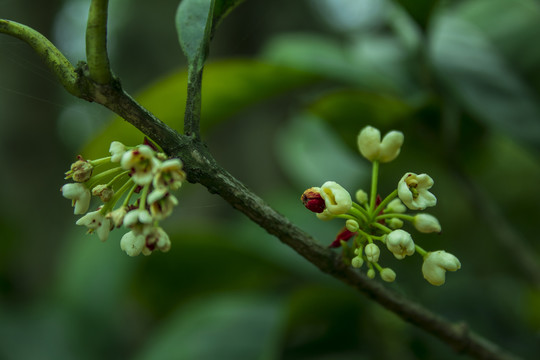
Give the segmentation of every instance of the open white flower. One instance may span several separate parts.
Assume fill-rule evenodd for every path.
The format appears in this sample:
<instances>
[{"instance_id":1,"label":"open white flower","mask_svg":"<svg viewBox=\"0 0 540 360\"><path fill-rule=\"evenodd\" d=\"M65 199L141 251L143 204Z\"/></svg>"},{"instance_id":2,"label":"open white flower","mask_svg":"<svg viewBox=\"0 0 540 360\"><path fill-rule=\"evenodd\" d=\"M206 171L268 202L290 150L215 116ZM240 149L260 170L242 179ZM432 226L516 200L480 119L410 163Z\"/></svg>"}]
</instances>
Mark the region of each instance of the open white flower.
<instances>
[{"instance_id":1,"label":"open white flower","mask_svg":"<svg viewBox=\"0 0 540 360\"><path fill-rule=\"evenodd\" d=\"M436 205L437 201L436 197L431 193L428 190L433 186L434 182L432 178L426 174L422 174L418 175L414 173L408 172L401 179L398 184L398 195L402 202L411 210L422 210L428 207Z\"/></svg>"},{"instance_id":2,"label":"open white flower","mask_svg":"<svg viewBox=\"0 0 540 360\"><path fill-rule=\"evenodd\" d=\"M153 179L153 184L154 188L158 189L162 189L162 188L174 190L178 189L186 179L186 175L183 169L183 164L180 159L175 158L164 161L159 167Z\"/></svg>"},{"instance_id":3,"label":"open white flower","mask_svg":"<svg viewBox=\"0 0 540 360\"><path fill-rule=\"evenodd\" d=\"M418 231L425 233L434 233L432 232L441 233L441 226L437 218L429 214L422 213L416 215L413 220L413 224Z\"/></svg>"},{"instance_id":4,"label":"open white flower","mask_svg":"<svg viewBox=\"0 0 540 360\"><path fill-rule=\"evenodd\" d=\"M337 215L344 214L348 212L352 206L352 200L350 194L341 186L335 182L331 181L326 181L321 187L320 193L326 204L326 209L329 213L333 215Z\"/></svg>"},{"instance_id":5,"label":"open white flower","mask_svg":"<svg viewBox=\"0 0 540 360\"><path fill-rule=\"evenodd\" d=\"M148 202L150 205L150 211L152 215L155 220L162 220L168 217L172 213L173 209L178 203L177 198L165 189L155 189L148 197Z\"/></svg>"},{"instance_id":6,"label":"open white flower","mask_svg":"<svg viewBox=\"0 0 540 360\"><path fill-rule=\"evenodd\" d=\"M399 155L404 139L403 133L398 131L391 131L385 135L381 142L381 134L379 130L371 126L365 126L358 135L357 141L360 152L366 158L371 161L389 162L395 159Z\"/></svg>"},{"instance_id":7,"label":"open white flower","mask_svg":"<svg viewBox=\"0 0 540 360\"><path fill-rule=\"evenodd\" d=\"M152 227L146 234L145 241L145 245L142 250L143 255L150 255L153 251L157 249L163 252L166 252L170 250L171 244L170 239L166 232L160 227Z\"/></svg>"},{"instance_id":8,"label":"open white flower","mask_svg":"<svg viewBox=\"0 0 540 360\"><path fill-rule=\"evenodd\" d=\"M99 209L89 213L79 219L76 223L78 225L85 226L89 229L88 233L96 232L100 240L103 241L107 240L110 231L112 227L111 221L104 216Z\"/></svg>"},{"instance_id":9,"label":"open white flower","mask_svg":"<svg viewBox=\"0 0 540 360\"><path fill-rule=\"evenodd\" d=\"M410 256L414 254L415 250L415 245L410 234L403 230L399 229L393 231L386 236L386 243L387 247L394 255L398 259L403 259L406 255Z\"/></svg>"},{"instance_id":10,"label":"open white flower","mask_svg":"<svg viewBox=\"0 0 540 360\"><path fill-rule=\"evenodd\" d=\"M91 197L90 190L86 186L81 183L69 183L62 186L61 190L64 197L72 200L72 206L74 206L74 214L83 214L87 212L90 204Z\"/></svg>"},{"instance_id":11,"label":"open white flower","mask_svg":"<svg viewBox=\"0 0 540 360\"><path fill-rule=\"evenodd\" d=\"M113 141L110 146L109 153L110 151L111 157L111 162L120 162L124 154L127 150L125 145L120 142L117 141Z\"/></svg>"},{"instance_id":12,"label":"open white flower","mask_svg":"<svg viewBox=\"0 0 540 360\"><path fill-rule=\"evenodd\" d=\"M121 237L120 245L122 250L126 252L130 256L136 256L140 254L143 249L145 245L145 235L142 233L133 231L129 231Z\"/></svg>"},{"instance_id":13,"label":"open white flower","mask_svg":"<svg viewBox=\"0 0 540 360\"><path fill-rule=\"evenodd\" d=\"M422 272L424 277L430 284L439 286L445 283L445 275L446 271L456 271L461 268L461 264L457 257L442 250L437 250L439 251L429 252L424 258L424 262L422 268Z\"/></svg>"},{"instance_id":14,"label":"open white flower","mask_svg":"<svg viewBox=\"0 0 540 360\"><path fill-rule=\"evenodd\" d=\"M147 145L139 145L139 146L126 152L122 155L121 164L122 168L130 171L130 173L134 182L139 185L146 185L152 182L155 173L160 165L160 161L156 158L153 150Z\"/></svg>"}]
</instances>

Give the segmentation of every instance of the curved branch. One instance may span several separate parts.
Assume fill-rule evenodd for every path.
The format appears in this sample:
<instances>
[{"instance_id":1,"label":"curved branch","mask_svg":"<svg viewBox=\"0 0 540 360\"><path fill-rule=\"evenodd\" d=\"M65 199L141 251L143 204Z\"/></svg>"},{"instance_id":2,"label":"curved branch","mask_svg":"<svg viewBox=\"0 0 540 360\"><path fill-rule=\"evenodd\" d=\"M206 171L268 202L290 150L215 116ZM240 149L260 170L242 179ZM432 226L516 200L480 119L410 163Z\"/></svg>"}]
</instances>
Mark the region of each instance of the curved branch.
<instances>
[{"instance_id":1,"label":"curved branch","mask_svg":"<svg viewBox=\"0 0 540 360\"><path fill-rule=\"evenodd\" d=\"M27 26L10 20L0 19L0 32L17 38L25 42L32 47L50 69L57 77L66 90L73 95L80 97L81 93L78 84L79 76L74 67L60 51L44 36L35 30Z\"/></svg>"},{"instance_id":2,"label":"curved branch","mask_svg":"<svg viewBox=\"0 0 540 360\"><path fill-rule=\"evenodd\" d=\"M112 79L112 75L109 62L107 50L107 16L108 0L92 0L90 7L86 32L86 53L90 77L94 81L99 84L104 84L109 83Z\"/></svg>"},{"instance_id":3,"label":"curved branch","mask_svg":"<svg viewBox=\"0 0 540 360\"><path fill-rule=\"evenodd\" d=\"M207 188L211 193L216 193L268 232L293 249L324 272L350 285L406 321L419 327L443 341L460 353L464 353L480 359L498 359L502 360L517 359L515 355L503 351L496 345L469 330L465 324L453 324L419 305L388 289L378 282L370 279L362 273L343 264L338 254L319 244L310 236L272 208L229 173L220 167L204 145L198 140L178 133L156 118L149 112L136 103L130 96L118 88L106 86L97 88L101 93L95 100L108 107L150 137L169 154L181 158L190 182L199 183ZM108 100L100 102L97 98Z\"/></svg>"}]
</instances>

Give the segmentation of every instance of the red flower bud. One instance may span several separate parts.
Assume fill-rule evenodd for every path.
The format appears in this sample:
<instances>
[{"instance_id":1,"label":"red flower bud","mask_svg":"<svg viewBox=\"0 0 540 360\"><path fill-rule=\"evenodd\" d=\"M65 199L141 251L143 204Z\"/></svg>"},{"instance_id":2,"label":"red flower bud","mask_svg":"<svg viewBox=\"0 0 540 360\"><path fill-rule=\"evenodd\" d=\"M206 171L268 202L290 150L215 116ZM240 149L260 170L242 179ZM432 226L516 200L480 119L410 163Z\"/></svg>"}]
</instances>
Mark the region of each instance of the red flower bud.
<instances>
[{"instance_id":1,"label":"red flower bud","mask_svg":"<svg viewBox=\"0 0 540 360\"><path fill-rule=\"evenodd\" d=\"M349 231L345 226L337 235L335 240L328 246L331 248L336 248L341 246L341 241L347 241L353 238L357 235L357 232L353 232Z\"/></svg>"},{"instance_id":2,"label":"red flower bud","mask_svg":"<svg viewBox=\"0 0 540 360\"><path fill-rule=\"evenodd\" d=\"M321 213L326 209L326 204L319 191L321 189L314 187L306 190L301 196L301 200L306 208L311 211L317 213Z\"/></svg>"}]
</instances>

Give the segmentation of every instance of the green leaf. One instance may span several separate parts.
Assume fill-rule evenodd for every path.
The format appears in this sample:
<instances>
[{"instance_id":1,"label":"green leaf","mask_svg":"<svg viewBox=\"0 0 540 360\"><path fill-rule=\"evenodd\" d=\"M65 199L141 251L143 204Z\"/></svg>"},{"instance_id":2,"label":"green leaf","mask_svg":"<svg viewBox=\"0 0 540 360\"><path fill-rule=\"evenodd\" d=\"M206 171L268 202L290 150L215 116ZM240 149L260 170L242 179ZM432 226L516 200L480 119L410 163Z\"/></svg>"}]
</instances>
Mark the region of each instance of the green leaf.
<instances>
[{"instance_id":1,"label":"green leaf","mask_svg":"<svg viewBox=\"0 0 540 360\"><path fill-rule=\"evenodd\" d=\"M212 25L214 6L214 0L182 0L178 6L175 21L180 44L182 49L188 60L189 67L194 67L197 71L202 69L208 50Z\"/></svg>"},{"instance_id":2,"label":"green leaf","mask_svg":"<svg viewBox=\"0 0 540 360\"><path fill-rule=\"evenodd\" d=\"M370 173L369 169L358 153L354 153L344 145L341 138L319 118L310 114L303 114L297 116L282 130L278 139L278 157L281 166L289 177L297 183L300 188L306 188L312 186L321 186L325 181L334 180L346 188L356 188L361 181L366 181ZM357 127L354 131L356 136Z\"/></svg>"},{"instance_id":3,"label":"green leaf","mask_svg":"<svg viewBox=\"0 0 540 360\"><path fill-rule=\"evenodd\" d=\"M237 6L245 0L216 0L215 3L212 24L212 35L217 27L226 16Z\"/></svg>"},{"instance_id":4,"label":"green leaf","mask_svg":"<svg viewBox=\"0 0 540 360\"><path fill-rule=\"evenodd\" d=\"M205 69L202 94L203 101L201 129L204 132L248 106L283 93L317 82L318 78L310 74L281 66L268 64L252 60L240 59L226 60L208 64ZM141 104L170 126L178 130L182 128L186 94L187 72L183 70L179 70L159 80L135 97ZM99 158L105 155L111 142L115 140L120 141L128 145L140 144L144 136L140 131L119 117L115 117L106 127L83 148L81 153L87 158Z\"/></svg>"},{"instance_id":5,"label":"green leaf","mask_svg":"<svg viewBox=\"0 0 540 360\"><path fill-rule=\"evenodd\" d=\"M333 127L349 146L356 148L356 139L357 133L363 126L370 125L383 129L395 126L397 122L409 118L413 113L416 106L408 103L397 97L385 94L355 90L341 90L326 94L308 106L308 111L325 120ZM351 129L356 129L352 133Z\"/></svg>"},{"instance_id":6,"label":"green leaf","mask_svg":"<svg viewBox=\"0 0 540 360\"><path fill-rule=\"evenodd\" d=\"M529 45L536 42L535 34L540 33L540 8L537 2L529 0L518 0L511 2L500 0L463 2L460 6L440 11L433 24L430 37L431 41L429 50L431 63L437 75L454 95L462 106L487 126L534 145L540 146L540 72L536 65L540 59L540 51L534 46Z\"/></svg>"}]
</instances>

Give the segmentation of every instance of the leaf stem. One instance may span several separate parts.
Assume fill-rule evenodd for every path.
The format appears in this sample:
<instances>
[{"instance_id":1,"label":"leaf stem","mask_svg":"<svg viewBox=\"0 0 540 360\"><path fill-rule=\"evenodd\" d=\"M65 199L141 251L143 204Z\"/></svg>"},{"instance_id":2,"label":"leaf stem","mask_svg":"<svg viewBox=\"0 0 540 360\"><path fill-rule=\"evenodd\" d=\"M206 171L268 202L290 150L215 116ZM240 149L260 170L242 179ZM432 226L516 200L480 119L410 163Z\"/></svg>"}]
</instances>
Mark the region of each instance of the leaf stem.
<instances>
[{"instance_id":1,"label":"leaf stem","mask_svg":"<svg viewBox=\"0 0 540 360\"><path fill-rule=\"evenodd\" d=\"M107 51L107 18L108 0L92 0L89 11L86 33L86 54L90 78L99 84L107 84L112 80L112 76Z\"/></svg>"}]
</instances>

